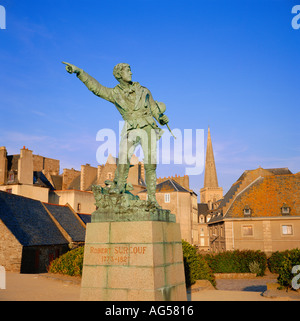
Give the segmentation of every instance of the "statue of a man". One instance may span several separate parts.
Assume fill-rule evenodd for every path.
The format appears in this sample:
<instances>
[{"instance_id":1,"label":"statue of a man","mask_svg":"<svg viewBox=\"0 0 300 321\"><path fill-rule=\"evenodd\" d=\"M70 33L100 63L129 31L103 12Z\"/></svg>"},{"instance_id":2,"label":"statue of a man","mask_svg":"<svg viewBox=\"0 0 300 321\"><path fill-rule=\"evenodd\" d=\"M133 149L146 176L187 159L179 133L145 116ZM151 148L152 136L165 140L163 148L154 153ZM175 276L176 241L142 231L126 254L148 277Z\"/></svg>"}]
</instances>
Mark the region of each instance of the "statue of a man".
<instances>
[{"instance_id":1,"label":"statue of a man","mask_svg":"<svg viewBox=\"0 0 300 321\"><path fill-rule=\"evenodd\" d=\"M125 122L125 125L122 131L119 152L119 160L115 176L115 181L116 185L114 189L115 193L124 193L130 166L130 161L136 147L141 144L144 155L144 162L148 200L156 206L158 206L155 195L156 189L156 142L161 136L163 132L157 125L155 119L162 125L168 124L169 120L167 116L163 114L166 109L164 104L156 102L152 97L151 92L137 82L132 82L132 74L130 66L124 63L121 63L115 66L113 72L114 77L119 81L119 84L113 88L108 88L102 85L96 80L81 69L71 64L63 62L66 66L66 70L70 73L75 73L77 76L87 87L91 91L96 95L114 104L120 113Z\"/></svg>"}]
</instances>

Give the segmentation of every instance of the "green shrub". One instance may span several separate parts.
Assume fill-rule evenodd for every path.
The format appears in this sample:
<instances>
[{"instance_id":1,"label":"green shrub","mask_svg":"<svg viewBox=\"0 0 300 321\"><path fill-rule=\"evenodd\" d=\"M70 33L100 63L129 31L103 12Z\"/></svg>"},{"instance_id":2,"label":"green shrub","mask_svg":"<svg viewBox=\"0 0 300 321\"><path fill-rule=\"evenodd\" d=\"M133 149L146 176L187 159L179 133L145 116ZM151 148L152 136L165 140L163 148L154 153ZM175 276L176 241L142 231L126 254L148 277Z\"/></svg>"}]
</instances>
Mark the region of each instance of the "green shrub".
<instances>
[{"instance_id":1,"label":"green shrub","mask_svg":"<svg viewBox=\"0 0 300 321\"><path fill-rule=\"evenodd\" d=\"M183 240L182 243L184 263L185 276L186 280L186 286L188 287L196 282L196 280L209 280L214 287L216 285L214 276L209 266L204 257L198 254L196 248L187 242Z\"/></svg>"},{"instance_id":2,"label":"green shrub","mask_svg":"<svg viewBox=\"0 0 300 321\"><path fill-rule=\"evenodd\" d=\"M298 265L300 265L300 250L298 249L294 249L292 250L286 251L284 252L284 256L280 264L279 265L278 272L279 274L278 279L278 283L282 286L287 287L291 287L292 280L295 276L295 274L292 274L292 270L293 266Z\"/></svg>"},{"instance_id":3,"label":"green shrub","mask_svg":"<svg viewBox=\"0 0 300 321\"><path fill-rule=\"evenodd\" d=\"M236 255L234 255L234 253L230 251L225 251L227 252L223 252L216 254L207 254L205 257L209 265L214 273L236 273L240 271L241 270L239 264L239 263L236 259Z\"/></svg>"},{"instance_id":4,"label":"green shrub","mask_svg":"<svg viewBox=\"0 0 300 321\"><path fill-rule=\"evenodd\" d=\"M58 258L52 261L50 265L49 264L48 272L53 273L59 273L68 275L73 276L81 276L82 274L83 261L84 247L82 246L65 253Z\"/></svg>"},{"instance_id":5,"label":"green shrub","mask_svg":"<svg viewBox=\"0 0 300 321\"><path fill-rule=\"evenodd\" d=\"M251 273L255 273L257 277L258 276L261 275L261 269L259 263L255 261L251 262L249 265L249 269Z\"/></svg>"},{"instance_id":6,"label":"green shrub","mask_svg":"<svg viewBox=\"0 0 300 321\"><path fill-rule=\"evenodd\" d=\"M267 265L267 258L265 253L260 251L244 250L242 251L238 250L233 251L227 251L216 254L209 254L205 255L205 258L214 273L247 273L251 272L249 266L253 262L257 262L259 268L259 272L258 276L264 275Z\"/></svg>"},{"instance_id":7,"label":"green shrub","mask_svg":"<svg viewBox=\"0 0 300 321\"><path fill-rule=\"evenodd\" d=\"M285 251L280 252L278 251L272 253L272 254L268 259L268 267L271 273L279 273L279 270L285 256L287 255L289 251L287 250Z\"/></svg>"}]
</instances>

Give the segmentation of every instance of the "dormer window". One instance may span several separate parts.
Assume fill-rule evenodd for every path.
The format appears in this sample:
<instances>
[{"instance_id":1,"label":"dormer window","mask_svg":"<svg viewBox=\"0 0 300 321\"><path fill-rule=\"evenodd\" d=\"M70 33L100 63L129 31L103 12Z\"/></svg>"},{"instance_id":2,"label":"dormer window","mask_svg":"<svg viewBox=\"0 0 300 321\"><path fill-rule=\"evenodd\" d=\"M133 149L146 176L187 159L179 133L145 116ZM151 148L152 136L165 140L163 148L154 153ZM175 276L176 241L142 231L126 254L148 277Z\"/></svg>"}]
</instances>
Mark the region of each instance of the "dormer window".
<instances>
[{"instance_id":1,"label":"dormer window","mask_svg":"<svg viewBox=\"0 0 300 321\"><path fill-rule=\"evenodd\" d=\"M251 210L249 206L247 204L244 208L243 213L244 211L244 216L247 217L251 216Z\"/></svg>"},{"instance_id":2,"label":"dormer window","mask_svg":"<svg viewBox=\"0 0 300 321\"><path fill-rule=\"evenodd\" d=\"M282 207L281 206L281 211L282 215L289 215L290 213L290 207L286 206L288 205L284 203Z\"/></svg>"}]
</instances>

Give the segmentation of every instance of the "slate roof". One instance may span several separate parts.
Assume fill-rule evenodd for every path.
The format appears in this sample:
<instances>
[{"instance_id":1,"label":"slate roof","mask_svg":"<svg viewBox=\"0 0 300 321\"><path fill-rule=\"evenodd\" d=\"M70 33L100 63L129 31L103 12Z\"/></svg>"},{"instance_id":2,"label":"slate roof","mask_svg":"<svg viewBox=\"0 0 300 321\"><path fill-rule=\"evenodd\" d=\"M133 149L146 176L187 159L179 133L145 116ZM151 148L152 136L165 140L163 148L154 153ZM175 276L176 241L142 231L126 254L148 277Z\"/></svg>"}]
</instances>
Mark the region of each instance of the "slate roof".
<instances>
[{"instance_id":1,"label":"slate roof","mask_svg":"<svg viewBox=\"0 0 300 321\"><path fill-rule=\"evenodd\" d=\"M92 191L92 187L93 185L97 185L97 176L96 176L88 188L85 189L85 191Z\"/></svg>"},{"instance_id":2,"label":"slate roof","mask_svg":"<svg viewBox=\"0 0 300 321\"><path fill-rule=\"evenodd\" d=\"M279 175L263 177L258 178L239 194L237 196L234 203L229 208L225 217L244 217L243 210L248 205L251 209L251 217L261 217L282 216L281 207L286 203L290 209L290 216L300 216L300 202L299 198L300 192L300 177L296 175L287 175Z\"/></svg>"},{"instance_id":3,"label":"slate roof","mask_svg":"<svg viewBox=\"0 0 300 321\"><path fill-rule=\"evenodd\" d=\"M75 178L74 179L68 187L67 189L72 190L80 190L81 182L81 175L79 175Z\"/></svg>"},{"instance_id":4,"label":"slate roof","mask_svg":"<svg viewBox=\"0 0 300 321\"><path fill-rule=\"evenodd\" d=\"M167 179L167 180L163 182L156 185L156 192L168 192L173 191L182 192L186 192L190 193L192 192L188 190L183 187L175 181L171 179ZM147 191L147 189L144 190L139 193L146 193Z\"/></svg>"},{"instance_id":5,"label":"slate roof","mask_svg":"<svg viewBox=\"0 0 300 321\"><path fill-rule=\"evenodd\" d=\"M78 215L82 220L85 224L90 223L91 223L91 214L78 214Z\"/></svg>"},{"instance_id":6,"label":"slate roof","mask_svg":"<svg viewBox=\"0 0 300 321\"><path fill-rule=\"evenodd\" d=\"M43 187L46 187L50 189L50 190L54 190L54 187L52 185L43 173L44 172L38 171L34 171L33 174L33 184L36 185Z\"/></svg>"},{"instance_id":7,"label":"slate roof","mask_svg":"<svg viewBox=\"0 0 300 321\"><path fill-rule=\"evenodd\" d=\"M198 215L203 214L203 215L207 215L207 212L209 208L208 209L208 204L206 203L198 203Z\"/></svg>"},{"instance_id":8,"label":"slate roof","mask_svg":"<svg viewBox=\"0 0 300 321\"><path fill-rule=\"evenodd\" d=\"M233 208L237 208L237 204L240 204L242 199L248 194L252 195L256 195L249 205L250 200L247 201L247 205L255 207L257 217L258 216L270 216L272 212L277 212L272 209L270 204L276 204L280 198L281 204L286 200L282 197L286 194L291 193L290 198L294 198L294 194L297 194L297 187L296 176L287 168L272 168L268 169L262 169L262 170L271 172L273 175L260 176L255 179L236 195L235 195L243 180L247 174L254 170L246 170L232 186L221 201L218 208L215 211L219 213L222 208L235 196L234 202L229 207L226 212L218 215L214 215L208 223L214 223L233 216ZM239 208L239 211L235 210L242 218L243 208ZM289 184L288 188L286 188L285 184ZM260 202L258 201L258 197L260 197ZM294 188L293 192L289 191ZM276 207L280 208L280 204ZM268 208L268 210L264 210L264 208ZM245 204L240 205L245 207Z\"/></svg>"},{"instance_id":9,"label":"slate roof","mask_svg":"<svg viewBox=\"0 0 300 321\"><path fill-rule=\"evenodd\" d=\"M71 237L73 242L84 242L85 240L85 228L81 225L79 221L75 216L71 209L67 206L55 205L56 204L43 203L49 211L63 228Z\"/></svg>"},{"instance_id":10,"label":"slate roof","mask_svg":"<svg viewBox=\"0 0 300 321\"><path fill-rule=\"evenodd\" d=\"M221 208L226 205L227 202L232 198L239 187L241 185L242 181L236 181L238 182L234 183L225 195L221 201L218 207L219 208Z\"/></svg>"},{"instance_id":11,"label":"slate roof","mask_svg":"<svg viewBox=\"0 0 300 321\"><path fill-rule=\"evenodd\" d=\"M7 158L7 167L8 171L11 170L16 170L17 172L18 168L18 161L20 157L20 155L8 155Z\"/></svg>"},{"instance_id":12,"label":"slate roof","mask_svg":"<svg viewBox=\"0 0 300 321\"><path fill-rule=\"evenodd\" d=\"M63 179L62 175L51 175L51 177L54 187L55 190L61 190L62 188L62 179Z\"/></svg>"},{"instance_id":13,"label":"slate roof","mask_svg":"<svg viewBox=\"0 0 300 321\"><path fill-rule=\"evenodd\" d=\"M59 230L49 215L41 202L36 200L0 191L0 219L23 246L46 245L63 244L67 244L69 243Z\"/></svg>"},{"instance_id":14,"label":"slate roof","mask_svg":"<svg viewBox=\"0 0 300 321\"><path fill-rule=\"evenodd\" d=\"M293 173L287 168L272 168L268 169L263 169L268 171L275 175L288 175ZM237 181L239 181L243 179L249 171L250 172L254 170L245 170L241 176L239 177Z\"/></svg>"}]
</instances>

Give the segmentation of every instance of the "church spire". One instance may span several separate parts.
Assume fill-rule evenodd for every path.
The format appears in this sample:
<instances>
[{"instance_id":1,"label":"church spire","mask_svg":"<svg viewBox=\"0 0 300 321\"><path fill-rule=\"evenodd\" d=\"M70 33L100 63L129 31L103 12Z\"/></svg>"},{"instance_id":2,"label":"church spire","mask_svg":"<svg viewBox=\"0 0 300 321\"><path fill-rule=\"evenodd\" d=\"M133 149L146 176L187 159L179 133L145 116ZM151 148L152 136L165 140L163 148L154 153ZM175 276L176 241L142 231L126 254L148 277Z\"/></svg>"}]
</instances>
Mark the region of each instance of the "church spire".
<instances>
[{"instance_id":1,"label":"church spire","mask_svg":"<svg viewBox=\"0 0 300 321\"><path fill-rule=\"evenodd\" d=\"M206 152L205 170L204 177L204 187L200 189L200 197L201 203L207 203L210 209L212 209L212 204L223 197L223 189L218 186L218 182L213 150L210 131L210 129L208 126L208 132Z\"/></svg>"},{"instance_id":2,"label":"church spire","mask_svg":"<svg viewBox=\"0 0 300 321\"><path fill-rule=\"evenodd\" d=\"M213 188L217 188L218 186L218 182L216 169L212 144L210 132L210 128L208 127L207 147L206 152L205 170L204 181L204 187Z\"/></svg>"}]
</instances>

